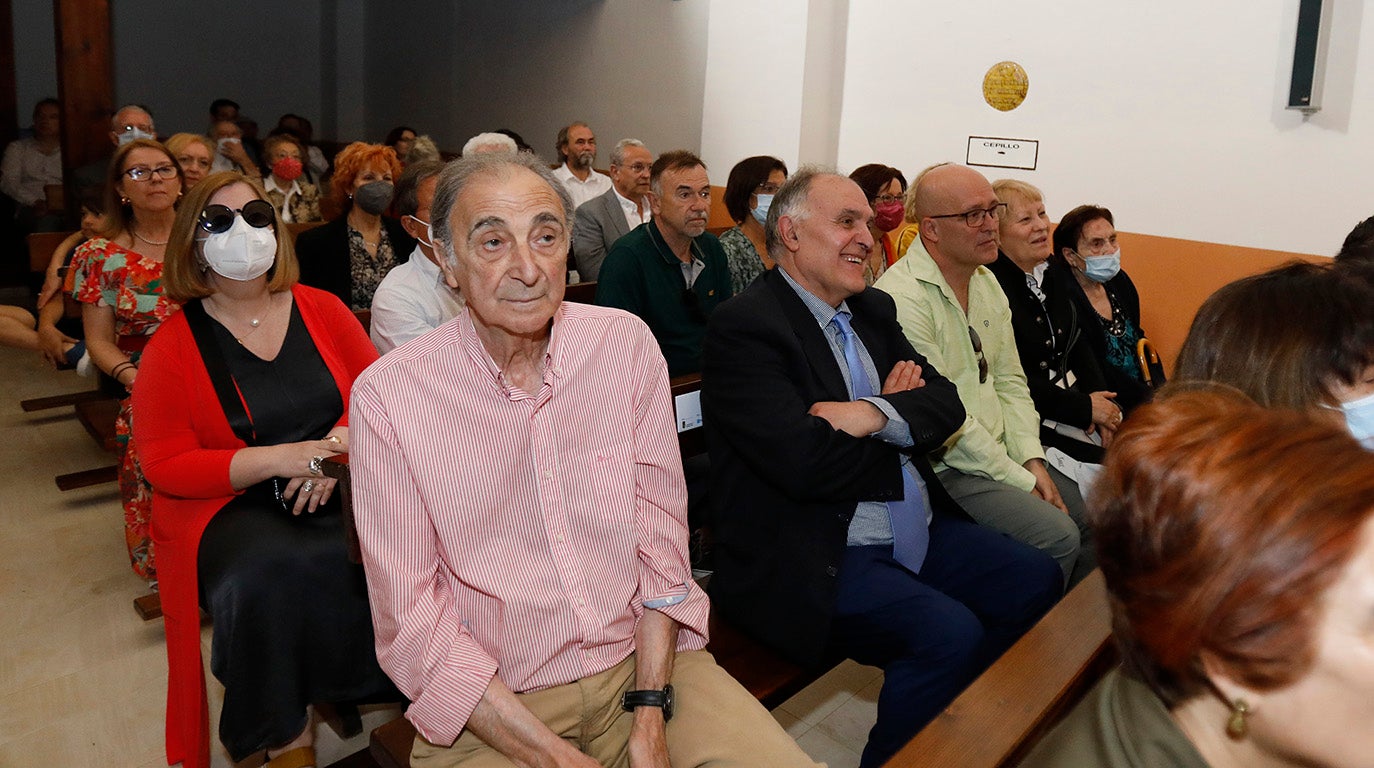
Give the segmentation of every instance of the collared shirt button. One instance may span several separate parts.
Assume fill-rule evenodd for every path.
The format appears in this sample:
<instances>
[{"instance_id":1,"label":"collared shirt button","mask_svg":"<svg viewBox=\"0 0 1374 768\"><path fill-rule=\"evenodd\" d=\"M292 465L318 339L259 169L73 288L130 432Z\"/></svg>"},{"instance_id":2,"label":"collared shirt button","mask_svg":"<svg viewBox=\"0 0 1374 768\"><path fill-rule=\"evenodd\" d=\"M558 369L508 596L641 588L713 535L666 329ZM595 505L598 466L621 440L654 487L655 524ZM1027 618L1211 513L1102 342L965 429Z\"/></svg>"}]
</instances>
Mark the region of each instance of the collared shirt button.
<instances>
[{"instance_id":1,"label":"collared shirt button","mask_svg":"<svg viewBox=\"0 0 1374 768\"><path fill-rule=\"evenodd\" d=\"M563 543L564 539L563 535L559 534L555 535L555 541L559 543Z\"/></svg>"},{"instance_id":2,"label":"collared shirt button","mask_svg":"<svg viewBox=\"0 0 1374 768\"><path fill-rule=\"evenodd\" d=\"M546 469L543 473L544 477L549 480L553 479L553 474L551 470Z\"/></svg>"},{"instance_id":3,"label":"collared shirt button","mask_svg":"<svg viewBox=\"0 0 1374 768\"><path fill-rule=\"evenodd\" d=\"M578 607L582 607L585 605L583 600L581 598L577 598L576 600L576 604Z\"/></svg>"},{"instance_id":4,"label":"collared shirt button","mask_svg":"<svg viewBox=\"0 0 1374 768\"><path fill-rule=\"evenodd\" d=\"M828 566L825 571L827 575L833 577L837 575L838 571L836 567L832 566Z\"/></svg>"},{"instance_id":5,"label":"collared shirt button","mask_svg":"<svg viewBox=\"0 0 1374 768\"><path fill-rule=\"evenodd\" d=\"M1043 324L1044 320L1043 316L1037 316L1035 319L1038 324Z\"/></svg>"},{"instance_id":6,"label":"collared shirt button","mask_svg":"<svg viewBox=\"0 0 1374 768\"><path fill-rule=\"evenodd\" d=\"M1039 368L1043 370L1048 368L1048 362L1043 360L1039 362Z\"/></svg>"}]
</instances>

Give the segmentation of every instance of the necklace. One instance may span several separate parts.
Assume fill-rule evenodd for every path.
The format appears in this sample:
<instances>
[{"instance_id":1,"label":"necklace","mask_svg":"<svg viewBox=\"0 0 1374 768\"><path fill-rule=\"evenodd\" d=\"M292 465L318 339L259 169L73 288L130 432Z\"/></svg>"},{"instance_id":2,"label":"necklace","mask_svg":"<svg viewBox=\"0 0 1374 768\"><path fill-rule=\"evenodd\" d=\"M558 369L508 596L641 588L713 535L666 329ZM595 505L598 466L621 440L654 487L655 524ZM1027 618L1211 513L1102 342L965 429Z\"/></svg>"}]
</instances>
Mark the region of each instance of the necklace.
<instances>
[{"instance_id":1,"label":"necklace","mask_svg":"<svg viewBox=\"0 0 1374 768\"><path fill-rule=\"evenodd\" d=\"M130 229L132 236L146 244L160 247L168 244L169 240L160 241L154 241L146 238L139 234L132 226Z\"/></svg>"},{"instance_id":2,"label":"necklace","mask_svg":"<svg viewBox=\"0 0 1374 768\"><path fill-rule=\"evenodd\" d=\"M263 312L254 312L247 322L250 327L248 331L241 335L235 335L235 340L242 344L244 339L253 334L262 324L263 317L272 305L272 296L269 292ZM233 319L239 322L232 314L227 312L216 303L216 314L222 314L227 318Z\"/></svg>"}]
</instances>

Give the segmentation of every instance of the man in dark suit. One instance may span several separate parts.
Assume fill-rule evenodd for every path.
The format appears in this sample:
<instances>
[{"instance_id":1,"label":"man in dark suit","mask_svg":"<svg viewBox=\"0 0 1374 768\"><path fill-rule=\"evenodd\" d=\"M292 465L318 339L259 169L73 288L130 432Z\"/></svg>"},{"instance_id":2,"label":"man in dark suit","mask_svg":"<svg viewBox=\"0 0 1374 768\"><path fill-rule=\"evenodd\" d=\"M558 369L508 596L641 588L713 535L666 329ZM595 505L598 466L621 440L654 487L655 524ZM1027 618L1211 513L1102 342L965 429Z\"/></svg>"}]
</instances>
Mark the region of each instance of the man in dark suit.
<instances>
[{"instance_id":1,"label":"man in dark suit","mask_svg":"<svg viewBox=\"0 0 1374 768\"><path fill-rule=\"evenodd\" d=\"M649 195L653 157L643 143L634 139L622 139L613 149L610 158L611 189L577 207L573 229L573 251L580 281L597 282L602 262L615 241L651 218Z\"/></svg>"},{"instance_id":2,"label":"man in dark suit","mask_svg":"<svg viewBox=\"0 0 1374 768\"><path fill-rule=\"evenodd\" d=\"M864 287L863 267L874 244L867 225L874 215L860 187L844 177L803 168L777 192L766 224L768 249L778 266L712 314L705 343L702 404L711 457L716 569L709 586L714 604L733 624L803 665L840 655L884 668L885 680L862 766L877 766L891 756L1059 598L1063 573L1049 556L969 520L938 483L924 454L944 444L966 415L954 386L909 345L896 321L894 302L885 293Z\"/></svg>"}]
</instances>

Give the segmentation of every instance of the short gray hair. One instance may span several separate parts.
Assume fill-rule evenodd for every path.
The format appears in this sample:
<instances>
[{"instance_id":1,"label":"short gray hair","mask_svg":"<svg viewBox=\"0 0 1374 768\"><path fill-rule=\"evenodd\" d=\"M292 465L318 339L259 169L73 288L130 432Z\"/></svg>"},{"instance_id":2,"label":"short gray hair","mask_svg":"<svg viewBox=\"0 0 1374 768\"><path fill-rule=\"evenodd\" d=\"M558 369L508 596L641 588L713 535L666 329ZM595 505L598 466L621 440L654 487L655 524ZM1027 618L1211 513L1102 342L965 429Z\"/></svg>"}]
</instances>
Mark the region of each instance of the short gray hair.
<instances>
[{"instance_id":1,"label":"short gray hair","mask_svg":"<svg viewBox=\"0 0 1374 768\"><path fill-rule=\"evenodd\" d=\"M484 176L509 174L513 169L526 169L536 174L549 186L561 203L565 232L570 233L573 204L565 188L554 176L543 159L531 153L480 153L464 156L447 164L439 177L431 207L431 221L433 237L444 244L441 250L451 264L457 259L450 223L453 208L463 191L473 180Z\"/></svg>"},{"instance_id":2,"label":"short gray hair","mask_svg":"<svg viewBox=\"0 0 1374 768\"><path fill-rule=\"evenodd\" d=\"M412 163L407 166L396 183L394 200L398 216L413 216L417 213L419 188L424 181L443 172L445 165L440 159L429 159Z\"/></svg>"},{"instance_id":3,"label":"short gray hair","mask_svg":"<svg viewBox=\"0 0 1374 768\"><path fill-rule=\"evenodd\" d=\"M462 149L461 154L465 157L475 153L488 152L506 152L515 153L519 151L518 146L512 138L504 134L492 132L485 132L477 135L468 140Z\"/></svg>"},{"instance_id":4,"label":"short gray hair","mask_svg":"<svg viewBox=\"0 0 1374 768\"><path fill-rule=\"evenodd\" d=\"M778 231L779 219L786 215L796 222L804 219L808 213L806 205L810 189L814 181L821 176L833 176L846 179L832 168L814 165L807 165L802 167L782 184L775 195L769 209L765 225L766 247L771 258L777 261L779 256L786 253Z\"/></svg>"},{"instance_id":5,"label":"short gray hair","mask_svg":"<svg viewBox=\"0 0 1374 768\"><path fill-rule=\"evenodd\" d=\"M623 164L625 151L628 147L638 147L647 149L642 141L631 138L625 138L616 143L610 154L610 165L618 167Z\"/></svg>"}]
</instances>

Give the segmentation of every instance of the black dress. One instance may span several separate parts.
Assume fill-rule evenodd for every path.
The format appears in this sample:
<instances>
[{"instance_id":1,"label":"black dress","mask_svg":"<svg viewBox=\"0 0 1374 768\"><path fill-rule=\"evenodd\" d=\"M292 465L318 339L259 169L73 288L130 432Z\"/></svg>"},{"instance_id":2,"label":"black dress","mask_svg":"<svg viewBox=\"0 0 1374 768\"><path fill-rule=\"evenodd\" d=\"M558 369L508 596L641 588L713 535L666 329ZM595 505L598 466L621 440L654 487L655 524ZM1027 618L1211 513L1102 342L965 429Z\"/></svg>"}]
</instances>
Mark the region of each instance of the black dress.
<instances>
[{"instance_id":1,"label":"black dress","mask_svg":"<svg viewBox=\"0 0 1374 768\"><path fill-rule=\"evenodd\" d=\"M337 493L314 514L291 515L277 500L275 486L285 487L285 479L252 486L221 509L206 526L197 554L202 604L213 620L211 670L226 688L219 729L221 739L235 762L267 747L289 742L306 727L306 706L312 703L402 699L376 662L372 625L362 567L348 561ZM227 365L248 407L260 446L323 438L344 412L340 392L293 303L287 334L276 360L264 361L245 349L222 325L210 320Z\"/></svg>"}]
</instances>

